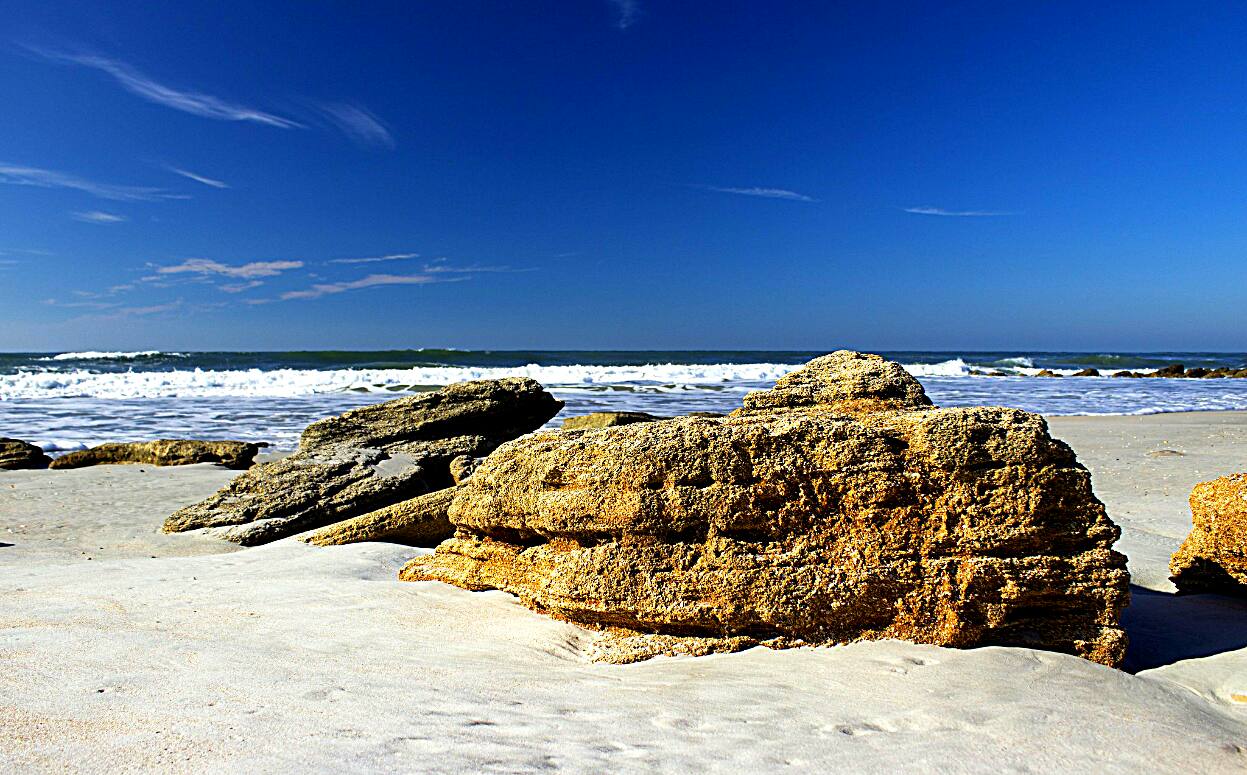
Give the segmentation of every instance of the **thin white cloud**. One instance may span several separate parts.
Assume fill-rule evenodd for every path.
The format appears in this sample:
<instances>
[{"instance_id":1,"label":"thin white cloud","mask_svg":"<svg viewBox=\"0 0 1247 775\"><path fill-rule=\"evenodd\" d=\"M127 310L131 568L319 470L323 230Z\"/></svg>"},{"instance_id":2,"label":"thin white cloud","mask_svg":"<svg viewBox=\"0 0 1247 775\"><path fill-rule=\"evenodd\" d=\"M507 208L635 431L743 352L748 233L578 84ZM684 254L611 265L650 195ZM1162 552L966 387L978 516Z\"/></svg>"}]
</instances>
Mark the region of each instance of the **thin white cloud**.
<instances>
[{"instance_id":1,"label":"thin white cloud","mask_svg":"<svg viewBox=\"0 0 1247 775\"><path fill-rule=\"evenodd\" d=\"M1010 215L1014 213L999 211L985 211L969 210L959 211L927 206L902 208L904 212L915 214L948 217L988 217Z\"/></svg>"},{"instance_id":2,"label":"thin white cloud","mask_svg":"<svg viewBox=\"0 0 1247 775\"><path fill-rule=\"evenodd\" d=\"M146 201L187 198L182 195L172 194L157 188L129 186L99 183L52 170L0 163L0 183L47 188L60 188L81 191L100 198L118 201Z\"/></svg>"},{"instance_id":3,"label":"thin white cloud","mask_svg":"<svg viewBox=\"0 0 1247 775\"><path fill-rule=\"evenodd\" d=\"M608 0L615 13L616 19L616 27L621 30L626 30L636 22L640 15L641 10L639 0Z\"/></svg>"},{"instance_id":4,"label":"thin white cloud","mask_svg":"<svg viewBox=\"0 0 1247 775\"><path fill-rule=\"evenodd\" d=\"M818 200L807 195L785 189L761 187L725 187L704 185L704 189L715 192L794 201L813 202Z\"/></svg>"},{"instance_id":5,"label":"thin white cloud","mask_svg":"<svg viewBox=\"0 0 1247 775\"><path fill-rule=\"evenodd\" d=\"M416 253L397 253L378 256L354 258L349 258L331 259L326 263L335 264L361 264L385 262L412 259L420 255Z\"/></svg>"},{"instance_id":6,"label":"thin white cloud","mask_svg":"<svg viewBox=\"0 0 1247 775\"><path fill-rule=\"evenodd\" d=\"M304 267L304 262L287 260L254 262L238 265L229 265L209 259L192 258L185 260L180 264L155 267L156 276L142 279L147 280L166 275L187 274L205 276L219 276L249 280L261 277L274 277L285 271Z\"/></svg>"},{"instance_id":7,"label":"thin white cloud","mask_svg":"<svg viewBox=\"0 0 1247 775\"><path fill-rule=\"evenodd\" d=\"M348 291L378 286L395 285L422 285L468 279L463 277L451 278L440 277L430 274L392 275L394 274L373 274L356 280L332 283L315 284L308 289L284 292L279 296L279 300L314 299Z\"/></svg>"},{"instance_id":8,"label":"thin white cloud","mask_svg":"<svg viewBox=\"0 0 1247 775\"><path fill-rule=\"evenodd\" d=\"M127 220L126 216L107 212L95 210L96 211L83 211L71 213L71 217L82 222L100 224L107 224L123 222Z\"/></svg>"},{"instance_id":9,"label":"thin white cloud","mask_svg":"<svg viewBox=\"0 0 1247 775\"><path fill-rule=\"evenodd\" d=\"M376 116L362 106L345 103L322 103L317 106L335 128L358 145L371 148L394 149L396 144L390 132Z\"/></svg>"},{"instance_id":10,"label":"thin white cloud","mask_svg":"<svg viewBox=\"0 0 1247 775\"><path fill-rule=\"evenodd\" d=\"M27 45L26 49L50 61L96 69L109 75L126 90L148 101L197 116L219 120L252 122L287 129L302 128L301 124L283 117L203 93L176 89L157 82L127 63L94 54L60 52Z\"/></svg>"},{"instance_id":11,"label":"thin white cloud","mask_svg":"<svg viewBox=\"0 0 1247 775\"><path fill-rule=\"evenodd\" d=\"M423 267L424 273L439 274L504 273L534 271L530 269L514 269L508 266L486 265L475 264L464 266L456 266L445 263L449 260L443 257L432 260Z\"/></svg>"},{"instance_id":12,"label":"thin white cloud","mask_svg":"<svg viewBox=\"0 0 1247 775\"><path fill-rule=\"evenodd\" d=\"M222 181L211 178L183 169L171 166L164 167L168 171L204 185L219 189L227 189L231 186Z\"/></svg>"},{"instance_id":13,"label":"thin white cloud","mask_svg":"<svg viewBox=\"0 0 1247 775\"><path fill-rule=\"evenodd\" d=\"M265 283L259 280L250 280L245 282L234 284L224 284L219 286L220 290L229 293L240 293L261 286Z\"/></svg>"}]
</instances>

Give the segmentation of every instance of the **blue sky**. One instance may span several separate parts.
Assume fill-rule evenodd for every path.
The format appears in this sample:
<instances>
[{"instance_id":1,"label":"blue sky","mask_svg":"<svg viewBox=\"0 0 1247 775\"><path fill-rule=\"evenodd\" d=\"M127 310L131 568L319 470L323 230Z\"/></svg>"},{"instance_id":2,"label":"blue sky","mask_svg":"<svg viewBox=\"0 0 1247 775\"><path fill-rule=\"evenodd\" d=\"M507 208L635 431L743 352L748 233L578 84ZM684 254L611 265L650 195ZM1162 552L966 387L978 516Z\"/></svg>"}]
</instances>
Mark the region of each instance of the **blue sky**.
<instances>
[{"instance_id":1,"label":"blue sky","mask_svg":"<svg viewBox=\"0 0 1247 775\"><path fill-rule=\"evenodd\" d=\"M1247 242L1247 10L1227 4L1150 3L805 3L612 1L408 3L117 3L0 0L0 350L479 347L483 348L1247 349L1242 273Z\"/></svg>"}]
</instances>

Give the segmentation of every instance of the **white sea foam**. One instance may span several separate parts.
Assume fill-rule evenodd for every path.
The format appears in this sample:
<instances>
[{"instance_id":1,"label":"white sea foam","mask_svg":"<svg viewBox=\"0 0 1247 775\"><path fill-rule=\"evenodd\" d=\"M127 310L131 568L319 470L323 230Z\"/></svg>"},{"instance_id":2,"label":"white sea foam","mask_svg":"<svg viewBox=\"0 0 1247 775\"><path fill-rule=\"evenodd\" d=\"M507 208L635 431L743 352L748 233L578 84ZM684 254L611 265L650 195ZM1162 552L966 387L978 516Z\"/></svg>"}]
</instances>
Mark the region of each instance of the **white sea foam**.
<instances>
[{"instance_id":1,"label":"white sea foam","mask_svg":"<svg viewBox=\"0 0 1247 775\"><path fill-rule=\"evenodd\" d=\"M64 397L131 398L237 396L270 397L289 397L346 391L391 392L413 387L442 385L468 380L528 376L550 387L601 389L616 387L657 390L691 388L721 389L772 382L798 366L785 364L737 364L713 365L662 364L641 366L528 366L512 368L460 367L425 367L406 369L356 369L322 370L284 369L135 371L100 373L85 369L0 375L0 399Z\"/></svg>"},{"instance_id":2,"label":"white sea foam","mask_svg":"<svg viewBox=\"0 0 1247 775\"><path fill-rule=\"evenodd\" d=\"M187 357L184 353L167 352L152 350L147 351L134 351L130 352L118 351L94 351L72 352L63 353L48 357L35 359L41 361L105 360L134 360L164 355L172 357Z\"/></svg>"}]
</instances>

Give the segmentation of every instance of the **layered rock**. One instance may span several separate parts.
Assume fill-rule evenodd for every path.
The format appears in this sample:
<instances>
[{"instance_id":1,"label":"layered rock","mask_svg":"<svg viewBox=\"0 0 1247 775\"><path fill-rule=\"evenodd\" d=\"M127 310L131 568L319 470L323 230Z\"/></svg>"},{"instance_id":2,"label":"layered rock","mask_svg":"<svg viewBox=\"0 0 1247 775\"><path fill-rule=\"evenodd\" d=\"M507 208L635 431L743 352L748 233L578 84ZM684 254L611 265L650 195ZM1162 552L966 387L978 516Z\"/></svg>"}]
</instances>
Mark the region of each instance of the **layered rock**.
<instances>
[{"instance_id":1,"label":"layered rock","mask_svg":"<svg viewBox=\"0 0 1247 775\"><path fill-rule=\"evenodd\" d=\"M159 466L173 466L203 463L216 463L232 469L245 469L251 466L260 448L257 444L237 441L167 440L159 440L148 442L120 443L108 443L85 450L72 452L53 461L50 467L56 469L78 468L103 464L145 464Z\"/></svg>"},{"instance_id":2,"label":"layered rock","mask_svg":"<svg viewBox=\"0 0 1247 775\"><path fill-rule=\"evenodd\" d=\"M596 412L585 415L570 417L563 420L562 427L569 430L582 430L603 428L657 420L663 418L644 412L620 411L612 412Z\"/></svg>"},{"instance_id":3,"label":"layered rock","mask_svg":"<svg viewBox=\"0 0 1247 775\"><path fill-rule=\"evenodd\" d=\"M0 437L0 470L38 469L47 468L51 461L41 448L33 444L17 439Z\"/></svg>"},{"instance_id":4,"label":"layered rock","mask_svg":"<svg viewBox=\"0 0 1247 775\"><path fill-rule=\"evenodd\" d=\"M302 538L308 543L320 546L337 545L367 541L382 541L417 546L434 546L454 533L454 529L449 521L447 513L458 486L432 492L350 519L330 525Z\"/></svg>"},{"instance_id":5,"label":"layered rock","mask_svg":"<svg viewBox=\"0 0 1247 775\"><path fill-rule=\"evenodd\" d=\"M878 357L838 351L780 379L775 389L748 395L741 410L723 419L685 417L585 432L547 431L504 445L486 460L455 497L448 513L458 532L432 555L414 559L400 574L406 580L441 580L469 589L502 589L552 616L607 630L601 658L626 662L656 653L702 653L762 643L775 646L896 638L948 646L1018 645L1063 651L1115 666L1127 644L1117 618L1129 599L1125 558L1110 549L1119 532L1091 491L1089 476L1067 445L1051 438L1041 416L1000 408L936 409L905 369Z\"/></svg>"},{"instance_id":6,"label":"layered rock","mask_svg":"<svg viewBox=\"0 0 1247 775\"><path fill-rule=\"evenodd\" d=\"M433 392L361 408L310 425L302 435L298 451L288 458L254 466L209 499L173 513L164 524L165 533L212 527L222 537L250 546L348 519L454 484L449 463L459 456L483 457L505 441L538 428L557 413L562 405L531 378L509 378L461 383Z\"/></svg>"},{"instance_id":7,"label":"layered rock","mask_svg":"<svg viewBox=\"0 0 1247 775\"><path fill-rule=\"evenodd\" d=\"M1193 529L1170 561L1171 579L1181 593L1212 593L1247 594L1247 473L1238 473L1196 485L1189 499L1193 518Z\"/></svg>"}]
</instances>

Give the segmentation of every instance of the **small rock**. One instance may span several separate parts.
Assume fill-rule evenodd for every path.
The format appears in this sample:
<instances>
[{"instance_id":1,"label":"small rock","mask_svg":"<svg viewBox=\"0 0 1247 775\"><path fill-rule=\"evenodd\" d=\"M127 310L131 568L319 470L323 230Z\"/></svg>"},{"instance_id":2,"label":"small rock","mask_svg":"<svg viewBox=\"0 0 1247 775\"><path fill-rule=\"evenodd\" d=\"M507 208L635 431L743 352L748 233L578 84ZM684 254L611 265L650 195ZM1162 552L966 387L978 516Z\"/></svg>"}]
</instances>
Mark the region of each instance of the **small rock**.
<instances>
[{"instance_id":1,"label":"small rock","mask_svg":"<svg viewBox=\"0 0 1247 775\"><path fill-rule=\"evenodd\" d=\"M37 469L47 468L51 461L41 448L33 444L13 438L0 438L0 470Z\"/></svg>"},{"instance_id":2,"label":"small rock","mask_svg":"<svg viewBox=\"0 0 1247 775\"><path fill-rule=\"evenodd\" d=\"M1189 500L1192 512L1192 530L1170 561L1171 579L1180 593L1210 593L1247 594L1247 473L1238 473L1195 485Z\"/></svg>"},{"instance_id":3,"label":"small rock","mask_svg":"<svg viewBox=\"0 0 1247 775\"><path fill-rule=\"evenodd\" d=\"M461 455L450 461L449 468L451 476L455 484L459 484L468 479L479 466L482 458L478 458L467 455Z\"/></svg>"},{"instance_id":4,"label":"small rock","mask_svg":"<svg viewBox=\"0 0 1247 775\"><path fill-rule=\"evenodd\" d=\"M1049 369L1044 369L1035 374L1035 377L1058 378L1063 376Z\"/></svg>"},{"instance_id":5,"label":"small rock","mask_svg":"<svg viewBox=\"0 0 1247 775\"><path fill-rule=\"evenodd\" d=\"M1160 450L1155 450L1148 453L1149 457L1172 457L1185 456L1186 453L1177 450L1169 449L1158 449Z\"/></svg>"},{"instance_id":6,"label":"small rock","mask_svg":"<svg viewBox=\"0 0 1247 775\"><path fill-rule=\"evenodd\" d=\"M1098 369L1092 368L1086 368L1072 374L1075 377L1099 377L1101 374Z\"/></svg>"},{"instance_id":7,"label":"small rock","mask_svg":"<svg viewBox=\"0 0 1247 775\"><path fill-rule=\"evenodd\" d=\"M567 430L583 430L607 428L643 422L652 422L663 418L642 412L624 411L616 412L597 412L581 416L569 417L563 420L562 427Z\"/></svg>"}]
</instances>

